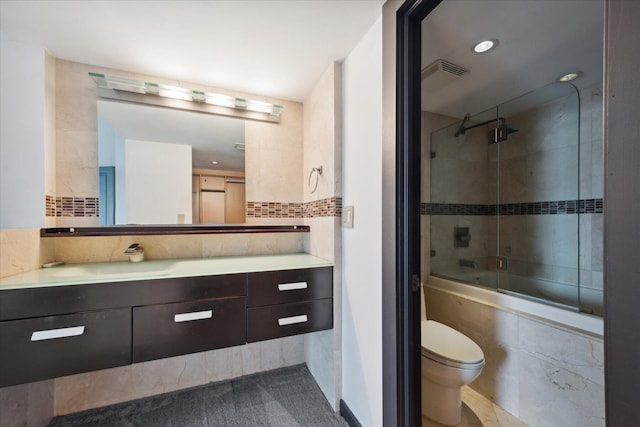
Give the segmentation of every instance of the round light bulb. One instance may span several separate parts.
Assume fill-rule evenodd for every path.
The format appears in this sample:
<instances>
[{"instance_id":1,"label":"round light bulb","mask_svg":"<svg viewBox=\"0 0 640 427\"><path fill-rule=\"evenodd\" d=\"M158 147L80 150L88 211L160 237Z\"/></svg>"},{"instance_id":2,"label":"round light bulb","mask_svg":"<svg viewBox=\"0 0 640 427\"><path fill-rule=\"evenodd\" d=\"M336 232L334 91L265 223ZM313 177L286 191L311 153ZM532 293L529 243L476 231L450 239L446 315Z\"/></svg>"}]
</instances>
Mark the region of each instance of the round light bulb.
<instances>
[{"instance_id":1,"label":"round light bulb","mask_svg":"<svg viewBox=\"0 0 640 427\"><path fill-rule=\"evenodd\" d=\"M582 73L581 71L577 71L575 72L567 73L559 78L558 81L563 82L568 82L576 79L582 75Z\"/></svg>"},{"instance_id":2,"label":"round light bulb","mask_svg":"<svg viewBox=\"0 0 640 427\"><path fill-rule=\"evenodd\" d=\"M477 53L484 53L494 48L497 44L497 40L493 39L488 39L490 40L484 40L477 43L473 46L472 50Z\"/></svg>"}]
</instances>

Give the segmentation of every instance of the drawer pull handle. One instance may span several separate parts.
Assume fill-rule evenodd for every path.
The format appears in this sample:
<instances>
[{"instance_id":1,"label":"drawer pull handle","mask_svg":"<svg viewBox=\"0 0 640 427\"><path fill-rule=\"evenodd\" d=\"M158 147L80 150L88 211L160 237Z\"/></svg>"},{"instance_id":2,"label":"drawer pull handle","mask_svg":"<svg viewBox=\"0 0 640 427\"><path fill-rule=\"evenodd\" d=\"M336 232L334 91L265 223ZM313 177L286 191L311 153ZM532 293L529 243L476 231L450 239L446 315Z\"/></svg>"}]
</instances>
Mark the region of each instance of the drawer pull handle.
<instances>
[{"instance_id":1,"label":"drawer pull handle","mask_svg":"<svg viewBox=\"0 0 640 427\"><path fill-rule=\"evenodd\" d=\"M207 310L205 311L193 312L187 313L183 313L174 315L174 322L178 323L179 322L191 321L196 320L200 320L212 318L212 310Z\"/></svg>"},{"instance_id":2,"label":"drawer pull handle","mask_svg":"<svg viewBox=\"0 0 640 427\"><path fill-rule=\"evenodd\" d=\"M282 326L300 323L304 323L308 321L308 319L307 315L297 315L299 316L295 316L283 318L279 318L277 323L281 326Z\"/></svg>"},{"instance_id":3,"label":"drawer pull handle","mask_svg":"<svg viewBox=\"0 0 640 427\"><path fill-rule=\"evenodd\" d=\"M305 289L308 287L307 282L296 282L292 283L288 283L278 284L278 287L279 291L285 291L294 290Z\"/></svg>"},{"instance_id":4,"label":"drawer pull handle","mask_svg":"<svg viewBox=\"0 0 640 427\"><path fill-rule=\"evenodd\" d=\"M71 327L55 329L38 331L34 331L31 337L31 341L38 341L61 338L77 336L83 335L85 328L84 326L78 326L76 327Z\"/></svg>"}]
</instances>

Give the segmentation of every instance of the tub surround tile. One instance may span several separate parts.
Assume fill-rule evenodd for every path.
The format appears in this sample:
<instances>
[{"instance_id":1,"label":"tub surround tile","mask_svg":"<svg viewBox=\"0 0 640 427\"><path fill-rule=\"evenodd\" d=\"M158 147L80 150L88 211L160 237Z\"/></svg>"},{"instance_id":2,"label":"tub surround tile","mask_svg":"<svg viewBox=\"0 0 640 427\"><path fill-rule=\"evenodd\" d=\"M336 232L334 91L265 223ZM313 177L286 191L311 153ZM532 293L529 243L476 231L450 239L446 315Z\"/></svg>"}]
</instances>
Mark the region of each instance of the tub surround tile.
<instances>
[{"instance_id":1,"label":"tub surround tile","mask_svg":"<svg viewBox=\"0 0 640 427\"><path fill-rule=\"evenodd\" d=\"M520 401L519 416L526 423L537 426L555 426L560 422L565 425L571 425L589 427L601 427L605 426L604 405L604 387L558 366L525 352L521 352L520 356L522 368L519 384Z\"/></svg>"},{"instance_id":2,"label":"tub surround tile","mask_svg":"<svg viewBox=\"0 0 640 427\"><path fill-rule=\"evenodd\" d=\"M524 318L520 318L519 323L518 339L520 351L545 361L563 369L585 378L598 385L604 386L604 349L602 340L557 328L548 325L537 321Z\"/></svg>"},{"instance_id":3,"label":"tub surround tile","mask_svg":"<svg viewBox=\"0 0 640 427\"><path fill-rule=\"evenodd\" d=\"M591 232L592 236L591 247L591 269L594 271L603 271L603 215L601 214L591 215ZM589 218L586 219L588 222Z\"/></svg>"}]
</instances>

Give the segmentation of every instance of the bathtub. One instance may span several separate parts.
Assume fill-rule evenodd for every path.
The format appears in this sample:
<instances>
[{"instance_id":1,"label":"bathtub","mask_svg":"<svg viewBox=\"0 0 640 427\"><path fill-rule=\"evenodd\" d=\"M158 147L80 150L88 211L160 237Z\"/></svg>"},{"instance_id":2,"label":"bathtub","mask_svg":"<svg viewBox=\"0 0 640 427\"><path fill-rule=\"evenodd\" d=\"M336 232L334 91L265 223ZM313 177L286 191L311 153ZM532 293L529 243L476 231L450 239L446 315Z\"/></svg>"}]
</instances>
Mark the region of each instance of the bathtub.
<instances>
[{"instance_id":1,"label":"bathtub","mask_svg":"<svg viewBox=\"0 0 640 427\"><path fill-rule=\"evenodd\" d=\"M576 285L553 282L546 280L526 277L502 273L500 277L500 291L496 290L496 273L489 271L474 271L447 273L446 277L430 275L426 286L430 287L503 310L543 320L601 337L603 336L603 318L578 311L573 307L577 292ZM598 305L601 306L601 291L589 289L580 289L581 307L595 312Z\"/></svg>"}]
</instances>

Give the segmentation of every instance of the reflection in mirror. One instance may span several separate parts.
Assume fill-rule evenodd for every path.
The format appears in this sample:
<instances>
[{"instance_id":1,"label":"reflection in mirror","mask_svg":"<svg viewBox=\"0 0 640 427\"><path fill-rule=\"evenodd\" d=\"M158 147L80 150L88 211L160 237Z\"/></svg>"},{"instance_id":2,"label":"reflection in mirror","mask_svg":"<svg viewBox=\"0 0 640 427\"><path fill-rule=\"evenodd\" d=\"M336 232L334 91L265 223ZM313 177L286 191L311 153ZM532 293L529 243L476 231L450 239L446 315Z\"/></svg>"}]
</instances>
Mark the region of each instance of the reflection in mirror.
<instances>
[{"instance_id":1,"label":"reflection in mirror","mask_svg":"<svg viewBox=\"0 0 640 427\"><path fill-rule=\"evenodd\" d=\"M176 224L245 223L245 200L244 191L245 163L244 159L245 127L244 120L194 112L133 103L102 100L98 101L98 151L100 178L100 224Z\"/></svg>"}]
</instances>

